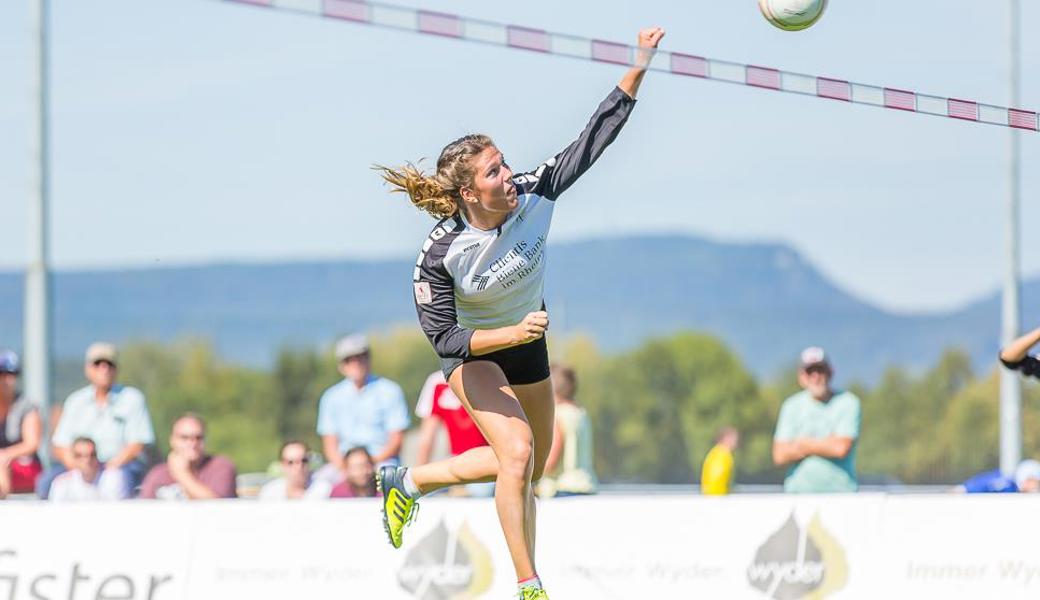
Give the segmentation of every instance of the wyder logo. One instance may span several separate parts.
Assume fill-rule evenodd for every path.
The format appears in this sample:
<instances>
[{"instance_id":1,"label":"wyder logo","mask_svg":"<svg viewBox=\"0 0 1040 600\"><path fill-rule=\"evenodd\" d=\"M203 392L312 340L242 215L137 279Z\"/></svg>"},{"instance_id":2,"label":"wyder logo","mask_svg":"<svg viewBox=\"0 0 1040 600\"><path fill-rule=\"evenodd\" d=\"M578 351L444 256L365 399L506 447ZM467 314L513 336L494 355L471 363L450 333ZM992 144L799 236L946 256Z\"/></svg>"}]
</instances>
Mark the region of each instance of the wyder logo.
<instances>
[{"instance_id":1,"label":"wyder logo","mask_svg":"<svg viewBox=\"0 0 1040 600\"><path fill-rule=\"evenodd\" d=\"M847 581L847 565L844 552L837 542L823 527L817 512L806 529L800 528L792 513L783 525L760 546L747 570L748 581L751 586L763 592L768 597L777 600L821 600L844 586Z\"/></svg>"},{"instance_id":2,"label":"wyder logo","mask_svg":"<svg viewBox=\"0 0 1040 600\"><path fill-rule=\"evenodd\" d=\"M398 583L415 598L422 600L452 600L476 597L487 591L491 584L493 571L490 553L474 536L465 522L453 530L449 530L443 520L410 550L398 575Z\"/></svg>"}]
</instances>

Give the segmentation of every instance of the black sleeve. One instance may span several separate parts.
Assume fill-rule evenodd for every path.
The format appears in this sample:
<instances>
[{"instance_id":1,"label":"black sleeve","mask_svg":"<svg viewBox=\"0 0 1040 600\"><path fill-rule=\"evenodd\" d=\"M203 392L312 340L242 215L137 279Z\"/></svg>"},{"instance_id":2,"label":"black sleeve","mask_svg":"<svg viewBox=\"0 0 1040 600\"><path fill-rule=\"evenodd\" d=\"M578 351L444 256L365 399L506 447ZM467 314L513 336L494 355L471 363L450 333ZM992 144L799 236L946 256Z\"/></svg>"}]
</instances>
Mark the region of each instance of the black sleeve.
<instances>
[{"instance_id":1,"label":"black sleeve","mask_svg":"<svg viewBox=\"0 0 1040 600\"><path fill-rule=\"evenodd\" d=\"M602 153L615 139L631 113L636 101L616 86L607 97L602 101L578 139L533 171L519 175L514 180L521 186L525 193L535 193L553 201L575 182L583 173L589 169Z\"/></svg>"},{"instance_id":2,"label":"black sleeve","mask_svg":"<svg viewBox=\"0 0 1040 600\"><path fill-rule=\"evenodd\" d=\"M473 330L463 328L458 325L453 279L445 267L444 258L452 239L457 236L458 229L447 234L446 228L440 232L441 237L433 241L432 245L420 255L413 279L415 303L421 327L438 355L443 358L467 358L471 356L470 345ZM430 240L439 234L436 228Z\"/></svg>"},{"instance_id":3,"label":"black sleeve","mask_svg":"<svg viewBox=\"0 0 1040 600\"><path fill-rule=\"evenodd\" d=\"M1014 362L1007 361L1001 358L1001 361L1008 369L1021 371L1025 375L1040 378L1040 359L1034 356L1027 356L1020 361Z\"/></svg>"}]
</instances>

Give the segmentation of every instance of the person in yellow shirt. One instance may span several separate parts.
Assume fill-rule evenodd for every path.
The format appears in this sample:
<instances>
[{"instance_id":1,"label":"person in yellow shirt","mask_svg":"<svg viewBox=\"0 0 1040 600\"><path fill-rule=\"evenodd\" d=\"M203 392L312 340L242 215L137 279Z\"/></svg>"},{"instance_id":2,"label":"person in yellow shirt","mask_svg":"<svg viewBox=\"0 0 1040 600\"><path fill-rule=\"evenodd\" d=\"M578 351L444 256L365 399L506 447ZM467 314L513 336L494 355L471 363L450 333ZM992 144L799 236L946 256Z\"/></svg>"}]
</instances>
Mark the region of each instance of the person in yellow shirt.
<instances>
[{"instance_id":1,"label":"person in yellow shirt","mask_svg":"<svg viewBox=\"0 0 1040 600\"><path fill-rule=\"evenodd\" d=\"M733 453L739 445L739 433L734 427L724 427L716 437L716 443L707 455L702 466L701 483L701 492L705 495L725 495L729 493L732 487L734 462Z\"/></svg>"}]
</instances>

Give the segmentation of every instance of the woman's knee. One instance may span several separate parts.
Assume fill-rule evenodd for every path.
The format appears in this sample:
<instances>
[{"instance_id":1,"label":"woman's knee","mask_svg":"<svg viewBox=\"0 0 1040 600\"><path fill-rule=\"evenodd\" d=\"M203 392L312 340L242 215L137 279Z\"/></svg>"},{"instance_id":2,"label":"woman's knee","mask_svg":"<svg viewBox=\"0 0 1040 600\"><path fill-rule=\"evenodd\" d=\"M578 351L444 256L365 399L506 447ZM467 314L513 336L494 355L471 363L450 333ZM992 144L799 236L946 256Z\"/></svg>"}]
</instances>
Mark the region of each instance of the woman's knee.
<instances>
[{"instance_id":1,"label":"woman's knee","mask_svg":"<svg viewBox=\"0 0 1040 600\"><path fill-rule=\"evenodd\" d=\"M528 436L518 436L502 444L498 450L500 475L517 479L526 479L531 470L534 453L532 437Z\"/></svg>"}]
</instances>

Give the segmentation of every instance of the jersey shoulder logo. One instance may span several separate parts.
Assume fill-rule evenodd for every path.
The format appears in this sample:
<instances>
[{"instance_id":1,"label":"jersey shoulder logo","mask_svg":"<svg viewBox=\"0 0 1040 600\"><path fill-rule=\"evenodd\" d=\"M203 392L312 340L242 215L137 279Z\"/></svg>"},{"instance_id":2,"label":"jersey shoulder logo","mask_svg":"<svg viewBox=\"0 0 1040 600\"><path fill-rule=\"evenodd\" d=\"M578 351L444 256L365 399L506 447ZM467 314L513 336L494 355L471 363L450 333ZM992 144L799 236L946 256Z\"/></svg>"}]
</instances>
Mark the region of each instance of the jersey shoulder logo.
<instances>
[{"instance_id":1,"label":"jersey shoulder logo","mask_svg":"<svg viewBox=\"0 0 1040 600\"><path fill-rule=\"evenodd\" d=\"M414 291L416 303L422 305L433 303L432 292L429 282L414 282Z\"/></svg>"},{"instance_id":2,"label":"jersey shoulder logo","mask_svg":"<svg viewBox=\"0 0 1040 600\"><path fill-rule=\"evenodd\" d=\"M533 172L520 175L515 177L514 181L522 185L534 185L539 182L547 168L553 168L556 163L556 157L554 156L542 164Z\"/></svg>"}]
</instances>

